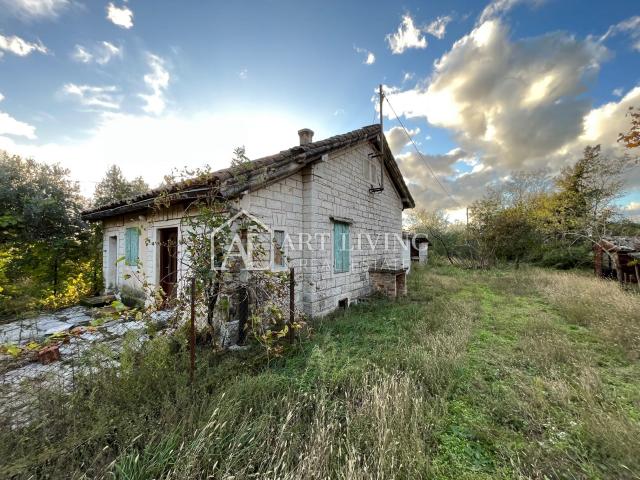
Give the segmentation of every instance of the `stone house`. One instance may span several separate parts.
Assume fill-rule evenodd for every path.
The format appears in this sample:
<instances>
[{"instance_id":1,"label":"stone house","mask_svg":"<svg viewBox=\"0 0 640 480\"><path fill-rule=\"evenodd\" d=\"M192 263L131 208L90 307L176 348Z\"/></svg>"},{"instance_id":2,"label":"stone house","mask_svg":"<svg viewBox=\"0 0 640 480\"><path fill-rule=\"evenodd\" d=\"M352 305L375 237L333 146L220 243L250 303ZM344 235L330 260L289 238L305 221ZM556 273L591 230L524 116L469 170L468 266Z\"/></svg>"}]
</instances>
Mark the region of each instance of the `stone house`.
<instances>
[{"instance_id":1,"label":"stone house","mask_svg":"<svg viewBox=\"0 0 640 480\"><path fill-rule=\"evenodd\" d=\"M183 182L170 187L172 202L158 210L155 199L165 190L155 189L130 199L96 207L83 213L84 219L103 223L104 285L106 291L140 288L141 278L170 296L186 273L176 260L179 255L184 231L183 221L188 203L212 187L238 209L258 219L270 232L279 248L271 262L272 269L296 269L295 303L309 316L320 316L380 289L392 295L402 294L406 289L405 277L408 267L402 233L402 211L416 206L380 127L376 124L318 141L313 141L313 131L306 129L299 130L300 144L270 156L252 161L245 166L240 177L225 169L213 173L204 181Z\"/></svg>"}]
</instances>

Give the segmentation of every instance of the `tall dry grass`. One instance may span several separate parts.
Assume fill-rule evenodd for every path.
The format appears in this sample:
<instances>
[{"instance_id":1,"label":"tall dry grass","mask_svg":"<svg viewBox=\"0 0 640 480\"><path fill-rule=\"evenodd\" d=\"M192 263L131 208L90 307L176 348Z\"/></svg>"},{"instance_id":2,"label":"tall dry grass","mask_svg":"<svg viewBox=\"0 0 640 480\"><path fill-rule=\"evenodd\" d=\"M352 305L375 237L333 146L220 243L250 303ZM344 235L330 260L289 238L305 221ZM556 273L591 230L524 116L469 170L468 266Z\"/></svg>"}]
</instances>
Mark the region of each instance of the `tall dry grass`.
<instances>
[{"instance_id":1,"label":"tall dry grass","mask_svg":"<svg viewBox=\"0 0 640 480\"><path fill-rule=\"evenodd\" d=\"M235 421L231 412L224 408L216 409L204 426L180 444L172 455L175 459L163 463L172 467L164 470L161 479L217 478L265 478L292 479L307 478L322 479L417 478L423 476L425 469L425 446L430 437L422 422L428 408L415 382L407 376L400 373L369 372L337 397L333 393L323 390L305 395L290 395L274 402L278 405L269 419L250 411ZM146 478L150 457L136 465L129 459L122 457L115 463L116 476L124 478ZM161 451L166 449L160 441L155 447Z\"/></svg>"},{"instance_id":2,"label":"tall dry grass","mask_svg":"<svg viewBox=\"0 0 640 480\"><path fill-rule=\"evenodd\" d=\"M601 336L623 349L631 359L638 359L640 354L640 294L624 289L616 282L569 272L557 272L539 269L532 269L527 273L533 286L551 303L557 308L568 321L595 330Z\"/></svg>"}]
</instances>

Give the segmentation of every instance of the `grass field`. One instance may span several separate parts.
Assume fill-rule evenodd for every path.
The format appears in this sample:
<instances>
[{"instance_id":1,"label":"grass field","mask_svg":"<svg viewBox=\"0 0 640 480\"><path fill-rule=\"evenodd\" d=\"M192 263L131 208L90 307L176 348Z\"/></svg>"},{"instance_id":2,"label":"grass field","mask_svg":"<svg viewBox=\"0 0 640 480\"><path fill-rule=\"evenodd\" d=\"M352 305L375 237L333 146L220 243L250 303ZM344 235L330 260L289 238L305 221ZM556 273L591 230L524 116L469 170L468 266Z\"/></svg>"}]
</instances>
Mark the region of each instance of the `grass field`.
<instances>
[{"instance_id":1,"label":"grass field","mask_svg":"<svg viewBox=\"0 0 640 480\"><path fill-rule=\"evenodd\" d=\"M585 275L524 268L517 270L467 271L445 267L432 267L411 273L408 298L395 302L374 300L314 323L312 336L270 364L257 352L221 356L199 351L196 386L189 387L184 355L172 353L172 343L160 338L148 343L144 355L126 354L120 371L93 376L72 398L44 398L42 420L19 432L0 431L0 478L18 477L151 479L156 478L323 478L340 479L390 478L479 479L512 478L640 479L640 295L621 291L615 283L599 281Z\"/></svg>"}]
</instances>

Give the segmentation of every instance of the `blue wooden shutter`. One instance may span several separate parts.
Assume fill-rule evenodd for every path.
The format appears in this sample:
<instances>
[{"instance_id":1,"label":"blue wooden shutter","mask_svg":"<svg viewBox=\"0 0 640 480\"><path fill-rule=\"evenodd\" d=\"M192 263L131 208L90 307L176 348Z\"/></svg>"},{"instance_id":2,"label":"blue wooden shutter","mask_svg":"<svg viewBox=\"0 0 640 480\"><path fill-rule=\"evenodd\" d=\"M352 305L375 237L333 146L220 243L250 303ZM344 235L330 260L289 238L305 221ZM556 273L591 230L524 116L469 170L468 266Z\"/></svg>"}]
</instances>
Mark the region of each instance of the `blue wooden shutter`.
<instances>
[{"instance_id":1,"label":"blue wooden shutter","mask_svg":"<svg viewBox=\"0 0 640 480\"><path fill-rule=\"evenodd\" d=\"M342 234L343 240L341 245L344 249L342 256L342 272L349 272L350 262L350 245L349 224L342 224Z\"/></svg>"},{"instance_id":2,"label":"blue wooden shutter","mask_svg":"<svg viewBox=\"0 0 640 480\"><path fill-rule=\"evenodd\" d=\"M139 232L138 228L127 228L125 234L125 260L127 265L137 265L139 257Z\"/></svg>"},{"instance_id":3,"label":"blue wooden shutter","mask_svg":"<svg viewBox=\"0 0 640 480\"><path fill-rule=\"evenodd\" d=\"M334 226L334 249L333 247L334 253L334 272L340 272L342 267L342 251L340 247L341 239L341 224L335 221Z\"/></svg>"},{"instance_id":4,"label":"blue wooden shutter","mask_svg":"<svg viewBox=\"0 0 640 480\"><path fill-rule=\"evenodd\" d=\"M339 222L334 222L334 271L337 273L349 271L350 259L349 244L350 246L349 229L349 225Z\"/></svg>"}]
</instances>

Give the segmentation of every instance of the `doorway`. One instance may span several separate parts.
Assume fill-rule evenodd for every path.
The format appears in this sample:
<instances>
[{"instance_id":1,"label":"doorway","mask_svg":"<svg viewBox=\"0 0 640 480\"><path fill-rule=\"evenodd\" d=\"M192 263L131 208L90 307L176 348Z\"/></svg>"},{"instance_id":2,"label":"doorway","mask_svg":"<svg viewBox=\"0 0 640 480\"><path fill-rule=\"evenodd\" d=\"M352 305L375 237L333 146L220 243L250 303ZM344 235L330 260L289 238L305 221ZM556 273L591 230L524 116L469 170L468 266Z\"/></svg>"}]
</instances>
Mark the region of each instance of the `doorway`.
<instances>
[{"instance_id":1,"label":"doorway","mask_svg":"<svg viewBox=\"0 0 640 480\"><path fill-rule=\"evenodd\" d=\"M159 246L160 250L159 279L159 284L164 293L166 301L175 298L177 281L177 266L178 228L165 228L159 230Z\"/></svg>"},{"instance_id":2,"label":"doorway","mask_svg":"<svg viewBox=\"0 0 640 480\"><path fill-rule=\"evenodd\" d=\"M117 285L117 246L118 248L117 236L110 236L108 241L107 272L107 290L115 290Z\"/></svg>"}]
</instances>

